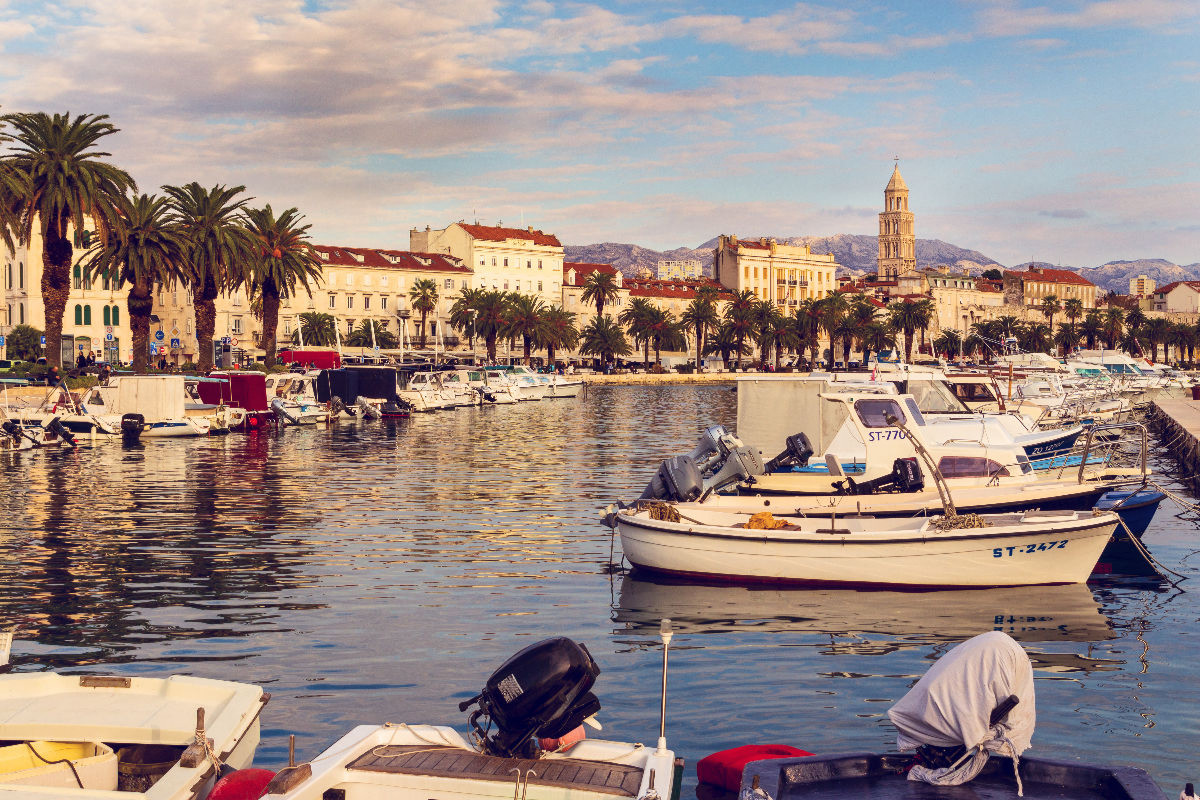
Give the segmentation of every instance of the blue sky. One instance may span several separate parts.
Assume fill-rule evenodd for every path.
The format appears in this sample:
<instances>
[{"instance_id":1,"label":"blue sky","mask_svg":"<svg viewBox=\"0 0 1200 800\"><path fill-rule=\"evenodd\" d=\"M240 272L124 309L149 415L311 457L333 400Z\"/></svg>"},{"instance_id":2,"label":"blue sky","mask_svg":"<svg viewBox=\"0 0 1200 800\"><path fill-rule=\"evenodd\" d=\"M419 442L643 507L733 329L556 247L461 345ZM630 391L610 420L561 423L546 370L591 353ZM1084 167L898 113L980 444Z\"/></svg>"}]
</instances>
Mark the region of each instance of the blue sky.
<instances>
[{"instance_id":1,"label":"blue sky","mask_svg":"<svg viewBox=\"0 0 1200 800\"><path fill-rule=\"evenodd\" d=\"M658 249L697 245L715 236L873 234L894 155L910 187L917 235L973 248L1009 265L1033 259L1074 266L1095 266L1110 260L1161 257L1186 265L1200 260L1200 2L1172 0L779 3L547 2L345 0L337 2L147 0L29 3L0 0L0 106L5 112L31 110L107 113L122 131L110 139L113 156L149 192L164 183L244 184L257 201L301 208L321 243L405 248L410 227L442 226L459 219L532 225L558 234L565 243L628 242Z\"/></svg>"}]
</instances>

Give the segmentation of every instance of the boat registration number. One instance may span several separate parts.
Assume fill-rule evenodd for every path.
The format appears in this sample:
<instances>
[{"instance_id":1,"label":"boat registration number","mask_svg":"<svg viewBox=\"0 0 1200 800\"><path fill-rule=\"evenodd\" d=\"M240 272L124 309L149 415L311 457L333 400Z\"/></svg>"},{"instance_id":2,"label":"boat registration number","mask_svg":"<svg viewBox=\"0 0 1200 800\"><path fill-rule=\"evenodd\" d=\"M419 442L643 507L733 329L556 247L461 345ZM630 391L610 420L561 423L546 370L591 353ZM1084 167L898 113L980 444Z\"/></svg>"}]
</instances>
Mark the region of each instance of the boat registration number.
<instances>
[{"instance_id":1,"label":"boat registration number","mask_svg":"<svg viewBox=\"0 0 1200 800\"><path fill-rule=\"evenodd\" d=\"M993 550L993 557L998 558L1020 554L1032 553L1064 548L1069 540L1062 540L1021 545L995 548Z\"/></svg>"},{"instance_id":2,"label":"boat registration number","mask_svg":"<svg viewBox=\"0 0 1200 800\"><path fill-rule=\"evenodd\" d=\"M895 429L870 431L868 435L868 440L872 442L879 441L885 441L897 439L905 439L906 435L903 431Z\"/></svg>"}]
</instances>

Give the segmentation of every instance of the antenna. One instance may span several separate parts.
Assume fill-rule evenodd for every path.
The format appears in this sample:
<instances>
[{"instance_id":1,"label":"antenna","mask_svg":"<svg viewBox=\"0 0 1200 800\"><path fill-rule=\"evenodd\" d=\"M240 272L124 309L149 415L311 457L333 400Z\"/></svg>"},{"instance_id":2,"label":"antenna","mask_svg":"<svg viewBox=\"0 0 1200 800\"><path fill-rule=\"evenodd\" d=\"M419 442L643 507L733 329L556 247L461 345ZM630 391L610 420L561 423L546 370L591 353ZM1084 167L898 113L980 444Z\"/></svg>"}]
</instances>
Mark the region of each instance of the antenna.
<instances>
[{"instance_id":1,"label":"antenna","mask_svg":"<svg viewBox=\"0 0 1200 800\"><path fill-rule=\"evenodd\" d=\"M661 688L660 724L660 732L657 745L656 755L665 755L667 751L665 733L665 723L667 688L668 650L673 634L670 618L662 618L660 626L660 635L663 645L662 679Z\"/></svg>"}]
</instances>

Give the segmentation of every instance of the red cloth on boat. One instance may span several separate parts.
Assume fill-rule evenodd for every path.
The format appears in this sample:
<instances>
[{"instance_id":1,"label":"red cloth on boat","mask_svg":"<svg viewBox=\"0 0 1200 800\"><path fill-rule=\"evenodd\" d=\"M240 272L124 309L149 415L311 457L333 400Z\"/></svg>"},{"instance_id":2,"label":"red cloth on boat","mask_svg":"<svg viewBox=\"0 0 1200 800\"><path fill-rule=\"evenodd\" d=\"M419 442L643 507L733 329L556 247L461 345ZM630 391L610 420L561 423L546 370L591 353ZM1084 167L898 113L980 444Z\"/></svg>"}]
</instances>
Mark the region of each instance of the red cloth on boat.
<instances>
[{"instance_id":1,"label":"red cloth on boat","mask_svg":"<svg viewBox=\"0 0 1200 800\"><path fill-rule=\"evenodd\" d=\"M740 789L743 770L747 764L755 761L768 759L810 756L814 754L792 746L779 744L746 745L710 754L697 762L697 775L701 782L718 786L736 792Z\"/></svg>"}]
</instances>

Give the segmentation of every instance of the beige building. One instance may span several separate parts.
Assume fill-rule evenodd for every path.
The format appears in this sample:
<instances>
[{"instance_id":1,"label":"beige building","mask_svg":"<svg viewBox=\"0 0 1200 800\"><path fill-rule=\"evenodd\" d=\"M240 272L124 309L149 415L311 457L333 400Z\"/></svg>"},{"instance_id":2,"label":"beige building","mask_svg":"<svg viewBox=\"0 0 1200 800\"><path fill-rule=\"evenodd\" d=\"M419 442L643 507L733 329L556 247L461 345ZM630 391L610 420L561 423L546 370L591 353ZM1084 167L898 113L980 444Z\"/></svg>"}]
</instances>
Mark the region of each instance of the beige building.
<instances>
[{"instance_id":1,"label":"beige building","mask_svg":"<svg viewBox=\"0 0 1200 800\"><path fill-rule=\"evenodd\" d=\"M655 273L658 279L680 281L693 280L703 277L703 266L699 260L691 259L687 260L661 260L657 262Z\"/></svg>"},{"instance_id":2,"label":"beige building","mask_svg":"<svg viewBox=\"0 0 1200 800\"><path fill-rule=\"evenodd\" d=\"M824 297L836 290L835 274L838 266L833 254L813 254L807 246L795 246L780 244L773 239L740 240L734 235L720 235L715 253L714 270L716 282L733 291L752 290L758 298L775 302L783 309L791 311L803 300Z\"/></svg>"},{"instance_id":3,"label":"beige building","mask_svg":"<svg viewBox=\"0 0 1200 800\"><path fill-rule=\"evenodd\" d=\"M879 248L877 272L880 279L894 278L916 269L915 248L914 215L909 209L909 190L901 175L897 164L885 190L884 204L886 209L879 214Z\"/></svg>"},{"instance_id":4,"label":"beige building","mask_svg":"<svg viewBox=\"0 0 1200 800\"><path fill-rule=\"evenodd\" d=\"M1200 313L1200 281L1178 281L1166 285L1153 292L1153 310L1161 312L1192 313Z\"/></svg>"},{"instance_id":5,"label":"beige building","mask_svg":"<svg viewBox=\"0 0 1200 800\"><path fill-rule=\"evenodd\" d=\"M458 222L437 231L427 227L422 231L415 228L410 231L410 249L416 252L445 254L457 258L474 273L472 287L535 295L548 305L558 305L562 299L561 283L563 275L564 250L557 237L532 228L510 228Z\"/></svg>"},{"instance_id":6,"label":"beige building","mask_svg":"<svg viewBox=\"0 0 1200 800\"><path fill-rule=\"evenodd\" d=\"M1031 307L1038 307L1045 297L1055 296L1060 304L1069 299L1074 298L1081 299L1084 309L1096 308L1096 286L1087 279L1076 273L1069 270L1039 267L1031 267L1025 271L1008 270L1004 274L1003 283L1007 304Z\"/></svg>"},{"instance_id":7,"label":"beige building","mask_svg":"<svg viewBox=\"0 0 1200 800\"><path fill-rule=\"evenodd\" d=\"M991 282L948 270L925 269L913 273L923 275L927 283L929 296L934 300L937 316L935 330L953 329L960 332L969 331L972 324L980 321L994 319L1005 314L1003 291Z\"/></svg>"},{"instance_id":8,"label":"beige building","mask_svg":"<svg viewBox=\"0 0 1200 800\"><path fill-rule=\"evenodd\" d=\"M1141 274L1129 280L1129 296L1137 298L1144 298L1148 297L1154 293L1156 286L1156 281L1144 274Z\"/></svg>"},{"instance_id":9,"label":"beige building","mask_svg":"<svg viewBox=\"0 0 1200 800\"><path fill-rule=\"evenodd\" d=\"M619 290L617 297L606 304L604 313L615 318L628 303L630 295L622 272L611 265L585 262L564 262L561 284L561 297L557 305L568 311L576 314L576 326L580 328L596 315L595 303L591 301L585 302L582 297L587 277L592 273L597 271L613 274Z\"/></svg>"},{"instance_id":10,"label":"beige building","mask_svg":"<svg viewBox=\"0 0 1200 800\"><path fill-rule=\"evenodd\" d=\"M127 303L128 288L106 278L91 280L82 275L79 265L72 268L71 290L64 314L61 340L58 344L64 366L73 363L80 354L94 354L97 359L112 362L132 360L132 338L128 322ZM4 302L0 316L0 335L7 335L16 325L28 325L45 332L46 321L40 286L43 271L42 240L36 234L28 247L19 247L14 251L2 249ZM78 259L86 246L76 236L74 258ZM46 342L46 350L55 347L54 343Z\"/></svg>"}]
</instances>

